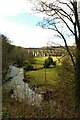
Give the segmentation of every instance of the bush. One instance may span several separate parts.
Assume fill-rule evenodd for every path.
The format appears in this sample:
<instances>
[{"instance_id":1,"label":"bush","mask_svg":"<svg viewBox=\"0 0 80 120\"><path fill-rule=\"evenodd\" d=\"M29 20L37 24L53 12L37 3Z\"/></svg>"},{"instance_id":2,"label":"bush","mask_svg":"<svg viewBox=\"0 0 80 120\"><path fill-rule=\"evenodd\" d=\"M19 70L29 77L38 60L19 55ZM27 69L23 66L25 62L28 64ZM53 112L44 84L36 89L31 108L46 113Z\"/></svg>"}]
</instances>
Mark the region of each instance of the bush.
<instances>
[{"instance_id":1,"label":"bush","mask_svg":"<svg viewBox=\"0 0 80 120\"><path fill-rule=\"evenodd\" d=\"M2 120L8 120L9 114L8 112L2 112Z\"/></svg>"},{"instance_id":2,"label":"bush","mask_svg":"<svg viewBox=\"0 0 80 120\"><path fill-rule=\"evenodd\" d=\"M27 64L24 68L25 71L29 71L34 69L34 66L30 64Z\"/></svg>"},{"instance_id":3,"label":"bush","mask_svg":"<svg viewBox=\"0 0 80 120\"><path fill-rule=\"evenodd\" d=\"M48 57L46 61L45 59L44 66L44 68L49 68L51 66L49 65L54 65L55 68L56 64L56 61L52 61L54 60L50 57Z\"/></svg>"},{"instance_id":4,"label":"bush","mask_svg":"<svg viewBox=\"0 0 80 120\"><path fill-rule=\"evenodd\" d=\"M50 64L48 60L45 60L44 64L44 68L49 68Z\"/></svg>"},{"instance_id":5,"label":"bush","mask_svg":"<svg viewBox=\"0 0 80 120\"><path fill-rule=\"evenodd\" d=\"M55 67L56 65L56 61L53 61L52 65Z\"/></svg>"}]
</instances>

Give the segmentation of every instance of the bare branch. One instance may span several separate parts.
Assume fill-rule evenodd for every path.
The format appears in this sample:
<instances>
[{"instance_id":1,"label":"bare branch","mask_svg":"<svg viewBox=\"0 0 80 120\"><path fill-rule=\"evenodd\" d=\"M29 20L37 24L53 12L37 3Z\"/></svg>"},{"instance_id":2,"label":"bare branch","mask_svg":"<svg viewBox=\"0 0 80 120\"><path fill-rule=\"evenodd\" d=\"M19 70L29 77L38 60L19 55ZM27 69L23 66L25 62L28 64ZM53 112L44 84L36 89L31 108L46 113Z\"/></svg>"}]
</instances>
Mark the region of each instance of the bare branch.
<instances>
[{"instance_id":1,"label":"bare branch","mask_svg":"<svg viewBox=\"0 0 80 120\"><path fill-rule=\"evenodd\" d=\"M65 5L69 8L70 8L70 9L73 13L73 8L71 8L69 4L64 2L62 2L59 0L57 0L58 2Z\"/></svg>"},{"instance_id":2,"label":"bare branch","mask_svg":"<svg viewBox=\"0 0 80 120\"><path fill-rule=\"evenodd\" d=\"M70 31L70 33L71 31L74 36L75 34L67 23L64 19L63 16L61 16L58 14L59 17L65 24ZM63 15L61 13L59 12L61 15Z\"/></svg>"},{"instance_id":3,"label":"bare branch","mask_svg":"<svg viewBox=\"0 0 80 120\"><path fill-rule=\"evenodd\" d=\"M64 41L66 49L70 56L73 64L75 68L75 63L72 55L69 49L65 38L62 33L58 30L56 26L55 25L56 29L56 30L61 36Z\"/></svg>"},{"instance_id":4,"label":"bare branch","mask_svg":"<svg viewBox=\"0 0 80 120\"><path fill-rule=\"evenodd\" d=\"M75 28L71 28L69 23L67 23L66 19L74 26L72 27L76 26L73 24L75 24L73 20L74 12L73 5L70 1L70 6L67 2L63 2L59 0L55 1L57 2L51 2L53 3L47 2L43 2L42 0L39 4L39 7L36 9L39 11L46 14L48 17L45 19L42 20L44 21L38 24L43 28L50 29L51 29L57 32L58 33L58 37L62 38L64 41L66 49L70 56L74 66L75 66L75 63L72 55L68 47L66 39L66 35L68 34L65 33L64 35L63 30L63 28L62 23L63 23L65 28L65 25L68 31L69 31L69 35L67 36L72 36L71 35L75 36L75 31L73 29ZM69 13L63 8L62 7L64 4L68 10L69 8ZM62 6L59 5L61 4Z\"/></svg>"}]
</instances>

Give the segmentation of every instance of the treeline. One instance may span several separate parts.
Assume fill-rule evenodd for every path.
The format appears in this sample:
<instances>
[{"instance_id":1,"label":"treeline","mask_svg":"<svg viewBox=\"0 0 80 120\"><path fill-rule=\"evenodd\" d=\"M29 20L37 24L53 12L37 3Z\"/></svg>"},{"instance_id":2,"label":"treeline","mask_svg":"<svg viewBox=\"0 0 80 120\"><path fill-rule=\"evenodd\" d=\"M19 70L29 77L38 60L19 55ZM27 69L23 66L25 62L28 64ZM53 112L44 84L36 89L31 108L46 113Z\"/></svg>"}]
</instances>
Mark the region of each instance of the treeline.
<instances>
[{"instance_id":1,"label":"treeline","mask_svg":"<svg viewBox=\"0 0 80 120\"><path fill-rule=\"evenodd\" d=\"M9 65L13 64L11 65L17 65L17 67L21 67L25 66L25 65L27 62L29 66L30 64L34 63L34 57L32 52L30 50L29 54L26 49L19 46L20 47L13 45L11 45L11 41L4 35L0 35L0 40L2 40L2 81L4 81L7 73L7 71L9 67ZM71 52L73 55L74 57L75 55L75 46L70 46L69 48ZM60 50L64 49L60 47ZM48 49L54 49L52 48L54 47L50 48Z\"/></svg>"},{"instance_id":2,"label":"treeline","mask_svg":"<svg viewBox=\"0 0 80 120\"><path fill-rule=\"evenodd\" d=\"M20 47L13 45L11 45L11 41L9 41L9 40L5 35L1 35L2 45L2 81L4 84L5 78L10 64L11 65L16 65L18 67L23 67L25 63L25 61L29 63L32 63L33 61L33 55L31 53L27 53L25 48L23 48L19 46Z\"/></svg>"}]
</instances>

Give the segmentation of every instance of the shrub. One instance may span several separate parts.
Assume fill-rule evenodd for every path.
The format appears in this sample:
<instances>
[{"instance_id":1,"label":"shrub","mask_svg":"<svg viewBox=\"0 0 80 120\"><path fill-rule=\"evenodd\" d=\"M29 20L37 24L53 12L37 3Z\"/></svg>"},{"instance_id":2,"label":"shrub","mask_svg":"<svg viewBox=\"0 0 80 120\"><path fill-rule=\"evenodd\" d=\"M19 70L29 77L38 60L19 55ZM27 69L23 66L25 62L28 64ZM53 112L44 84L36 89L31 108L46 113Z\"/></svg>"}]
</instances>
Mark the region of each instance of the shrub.
<instances>
[{"instance_id":1,"label":"shrub","mask_svg":"<svg viewBox=\"0 0 80 120\"><path fill-rule=\"evenodd\" d=\"M24 68L25 71L29 71L34 69L34 66L30 64L27 64Z\"/></svg>"},{"instance_id":2,"label":"shrub","mask_svg":"<svg viewBox=\"0 0 80 120\"><path fill-rule=\"evenodd\" d=\"M55 67L56 65L56 61L53 61L52 65Z\"/></svg>"},{"instance_id":3,"label":"shrub","mask_svg":"<svg viewBox=\"0 0 80 120\"><path fill-rule=\"evenodd\" d=\"M51 66L49 65L54 65L55 68L56 64L56 61L53 61L53 60L50 56L46 59L48 60L45 60L44 64L44 68L49 68Z\"/></svg>"},{"instance_id":4,"label":"shrub","mask_svg":"<svg viewBox=\"0 0 80 120\"><path fill-rule=\"evenodd\" d=\"M44 68L49 68L50 64L48 60L45 60L44 64Z\"/></svg>"}]
</instances>

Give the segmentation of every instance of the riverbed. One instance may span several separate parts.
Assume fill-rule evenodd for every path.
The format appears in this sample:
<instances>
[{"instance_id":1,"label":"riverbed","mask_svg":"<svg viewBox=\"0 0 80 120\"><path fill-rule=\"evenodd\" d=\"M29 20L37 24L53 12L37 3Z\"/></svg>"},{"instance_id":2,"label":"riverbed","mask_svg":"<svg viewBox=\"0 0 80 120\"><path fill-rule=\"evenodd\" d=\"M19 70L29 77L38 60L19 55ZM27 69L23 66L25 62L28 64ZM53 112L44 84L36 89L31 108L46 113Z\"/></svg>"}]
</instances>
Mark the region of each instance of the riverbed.
<instances>
[{"instance_id":1,"label":"riverbed","mask_svg":"<svg viewBox=\"0 0 80 120\"><path fill-rule=\"evenodd\" d=\"M26 83L23 81L24 77L24 72L23 68L19 68L11 65L10 64L7 76L7 79L11 78L10 81L5 84L5 86L6 90L11 91L12 91L10 95L10 97L14 98L15 99L21 101L19 102L26 101L24 102L28 103L32 105L35 105L40 106L41 102L42 102L42 98L41 94L36 93L35 91L30 88L28 83Z\"/></svg>"}]
</instances>

